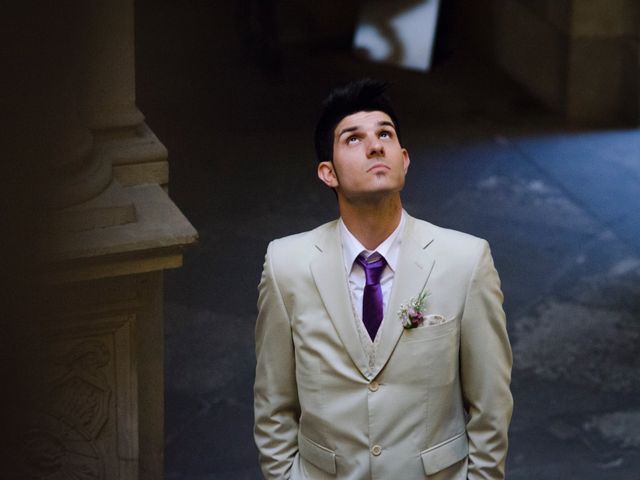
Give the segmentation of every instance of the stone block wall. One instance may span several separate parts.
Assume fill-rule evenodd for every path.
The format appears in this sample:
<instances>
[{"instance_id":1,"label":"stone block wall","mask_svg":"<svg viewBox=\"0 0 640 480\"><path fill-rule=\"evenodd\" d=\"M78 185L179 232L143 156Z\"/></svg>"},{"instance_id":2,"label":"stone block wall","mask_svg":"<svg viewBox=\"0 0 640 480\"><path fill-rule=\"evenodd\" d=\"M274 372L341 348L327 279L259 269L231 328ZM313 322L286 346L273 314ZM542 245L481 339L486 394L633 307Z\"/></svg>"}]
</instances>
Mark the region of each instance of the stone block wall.
<instances>
[{"instance_id":1,"label":"stone block wall","mask_svg":"<svg viewBox=\"0 0 640 480\"><path fill-rule=\"evenodd\" d=\"M492 55L497 64L528 89L552 110L564 113L569 120L597 124L627 122L637 122L640 117L639 107L640 101L640 5L633 0L492 0Z\"/></svg>"}]
</instances>

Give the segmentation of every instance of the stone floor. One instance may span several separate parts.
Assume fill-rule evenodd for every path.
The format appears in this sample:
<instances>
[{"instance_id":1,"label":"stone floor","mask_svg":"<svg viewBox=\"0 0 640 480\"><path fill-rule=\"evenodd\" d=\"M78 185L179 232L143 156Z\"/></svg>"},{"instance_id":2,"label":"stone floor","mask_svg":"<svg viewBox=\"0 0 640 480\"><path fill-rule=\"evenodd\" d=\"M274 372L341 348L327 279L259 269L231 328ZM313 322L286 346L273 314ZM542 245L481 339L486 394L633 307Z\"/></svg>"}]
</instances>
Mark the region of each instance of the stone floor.
<instances>
[{"instance_id":1,"label":"stone floor","mask_svg":"<svg viewBox=\"0 0 640 480\"><path fill-rule=\"evenodd\" d=\"M511 480L602 479L640 480L640 131L635 129L578 129L545 112L520 89L491 68L463 58L447 60L428 75L358 62L346 53L285 51L279 73L262 68L240 49L230 1L137 1L138 103L152 129L169 148L171 165L170 194L201 234L199 245L187 252L184 268L166 274L166 476L168 480L260 479L252 436L253 331L257 285L268 240L313 227L336 216L334 196L316 181L311 136L318 104L330 85L365 75L390 79L397 85L392 91L412 161L404 197L405 208L414 216L489 239L502 280L514 356L513 389L515 404L507 469Z\"/></svg>"}]
</instances>

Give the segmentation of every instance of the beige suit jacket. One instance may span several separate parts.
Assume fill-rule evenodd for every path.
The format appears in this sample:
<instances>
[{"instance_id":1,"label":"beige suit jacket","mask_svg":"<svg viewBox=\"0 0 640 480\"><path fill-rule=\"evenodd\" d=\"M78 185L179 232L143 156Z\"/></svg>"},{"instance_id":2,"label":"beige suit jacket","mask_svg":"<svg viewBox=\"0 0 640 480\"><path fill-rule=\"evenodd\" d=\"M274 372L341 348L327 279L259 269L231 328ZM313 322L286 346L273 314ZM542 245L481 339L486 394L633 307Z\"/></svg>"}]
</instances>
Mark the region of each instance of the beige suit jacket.
<instances>
[{"instance_id":1,"label":"beige suit jacket","mask_svg":"<svg viewBox=\"0 0 640 480\"><path fill-rule=\"evenodd\" d=\"M337 220L311 231L277 240L269 245L259 288L258 315L256 327L255 434L263 474L270 479L434 479L438 480L503 479L507 444L507 433L512 411L512 397L509 389L512 358L505 322L499 279L486 241L409 217L403 233L399 262L384 319L375 363L370 365L359 339L344 268ZM441 324L404 330L397 314L401 304L418 295L424 287L429 293L425 313L443 315L448 321Z\"/></svg>"}]
</instances>

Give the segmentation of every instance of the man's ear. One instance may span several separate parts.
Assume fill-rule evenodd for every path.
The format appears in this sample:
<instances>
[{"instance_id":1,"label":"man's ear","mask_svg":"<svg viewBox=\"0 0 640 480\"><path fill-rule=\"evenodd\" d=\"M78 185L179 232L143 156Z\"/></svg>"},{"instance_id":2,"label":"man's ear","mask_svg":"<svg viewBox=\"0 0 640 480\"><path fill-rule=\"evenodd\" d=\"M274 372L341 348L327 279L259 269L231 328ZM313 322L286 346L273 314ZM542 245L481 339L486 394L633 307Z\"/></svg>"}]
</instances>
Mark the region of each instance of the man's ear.
<instances>
[{"instance_id":1,"label":"man's ear","mask_svg":"<svg viewBox=\"0 0 640 480\"><path fill-rule=\"evenodd\" d=\"M323 161L318 164L317 171L318 178L330 188L336 188L339 184L337 176L332 161Z\"/></svg>"},{"instance_id":2,"label":"man's ear","mask_svg":"<svg viewBox=\"0 0 640 480\"><path fill-rule=\"evenodd\" d=\"M408 170L408 168L410 164L410 159L409 154L407 149L404 148L402 149L403 159L404 172L406 176L406 174Z\"/></svg>"}]
</instances>

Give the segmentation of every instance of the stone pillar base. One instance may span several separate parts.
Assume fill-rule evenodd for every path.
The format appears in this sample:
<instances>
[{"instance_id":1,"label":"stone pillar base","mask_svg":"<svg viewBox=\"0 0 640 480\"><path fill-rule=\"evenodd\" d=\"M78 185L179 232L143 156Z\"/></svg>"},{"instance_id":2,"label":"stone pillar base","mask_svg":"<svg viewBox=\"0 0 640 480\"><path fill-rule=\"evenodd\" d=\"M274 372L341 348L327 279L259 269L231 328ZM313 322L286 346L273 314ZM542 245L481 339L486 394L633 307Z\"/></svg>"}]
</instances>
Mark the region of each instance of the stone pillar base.
<instances>
[{"instance_id":1,"label":"stone pillar base","mask_svg":"<svg viewBox=\"0 0 640 480\"><path fill-rule=\"evenodd\" d=\"M196 232L159 185L122 186L114 182L108 189L91 201L57 212L49 226L58 226L49 232L51 239L42 255L47 264L39 271L26 312L30 313L16 336L20 352L15 363L23 386L12 393L21 399L8 414L20 420L13 430L11 478L87 478L99 480L157 480L163 477L164 420L163 349L163 269L181 266L183 248L195 241Z\"/></svg>"}]
</instances>

